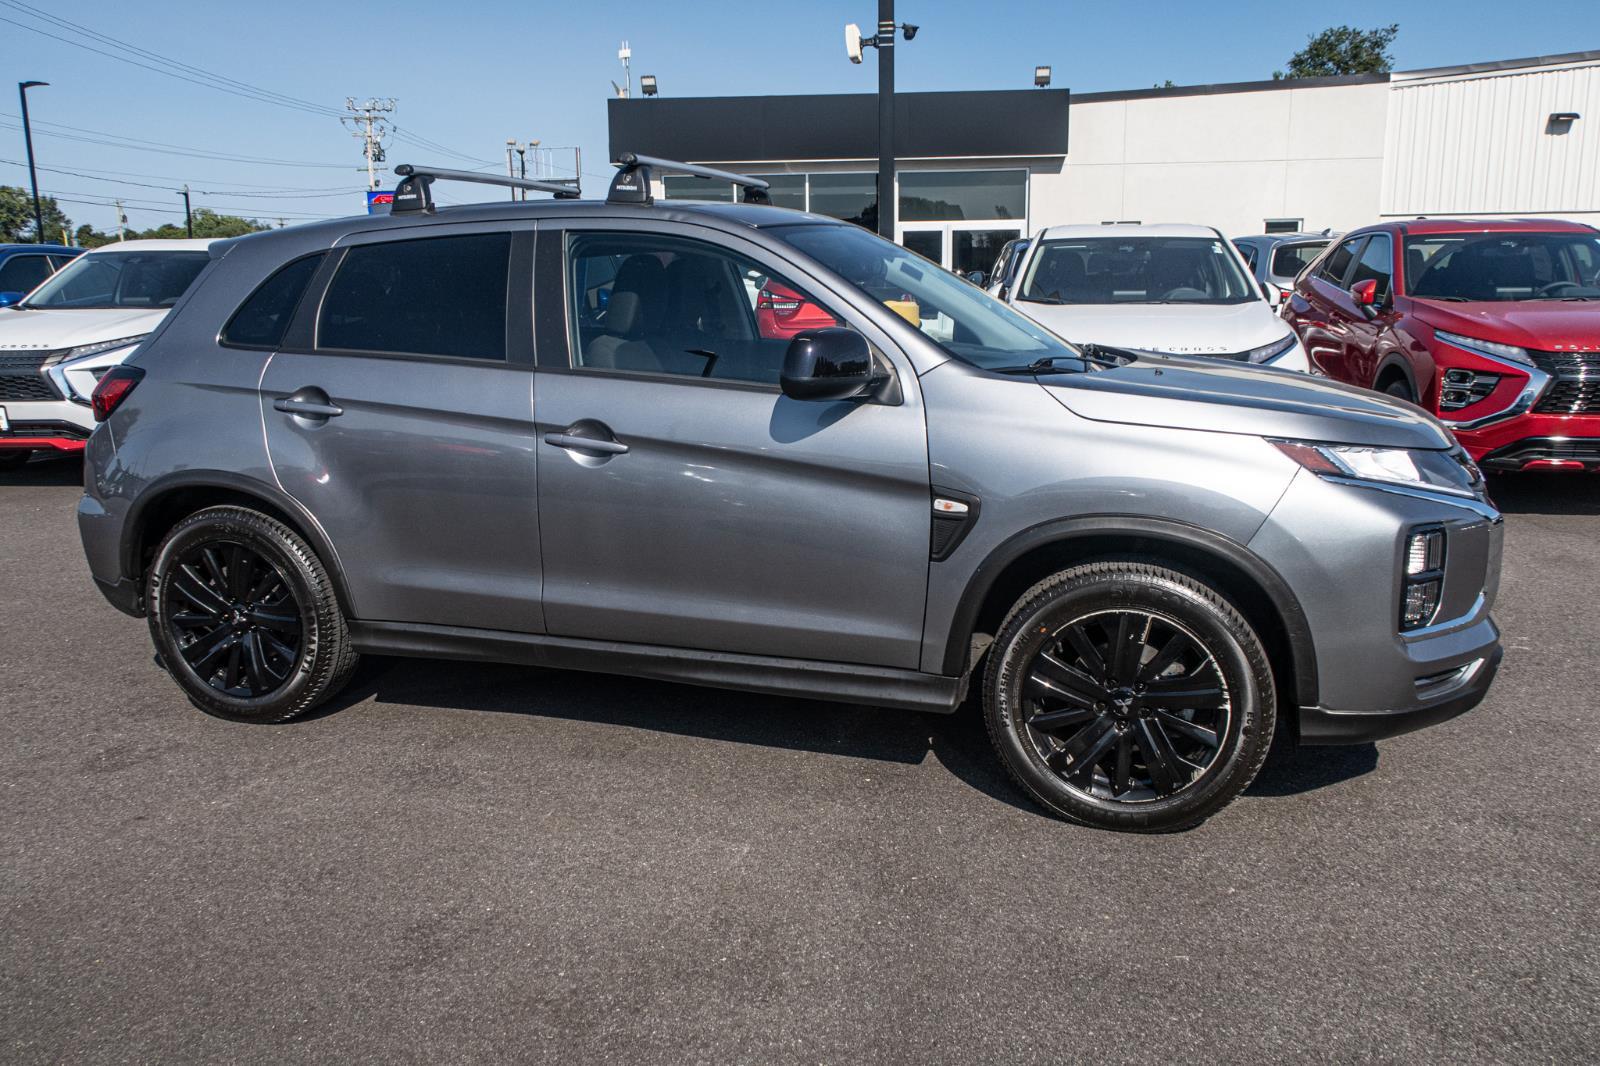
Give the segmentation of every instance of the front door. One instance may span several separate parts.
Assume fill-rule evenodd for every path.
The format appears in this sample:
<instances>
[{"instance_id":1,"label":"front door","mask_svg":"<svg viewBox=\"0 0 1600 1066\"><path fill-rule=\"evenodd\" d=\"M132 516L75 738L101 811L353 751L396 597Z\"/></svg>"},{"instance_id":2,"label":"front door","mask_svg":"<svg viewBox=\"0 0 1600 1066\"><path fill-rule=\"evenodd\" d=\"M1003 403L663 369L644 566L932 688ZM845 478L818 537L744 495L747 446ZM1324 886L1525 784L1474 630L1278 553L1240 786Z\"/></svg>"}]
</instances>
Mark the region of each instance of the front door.
<instances>
[{"instance_id":1,"label":"front door","mask_svg":"<svg viewBox=\"0 0 1600 1066\"><path fill-rule=\"evenodd\" d=\"M430 227L426 239L397 240L388 232L333 252L332 273L313 323L298 322L288 342L270 359L262 381L262 412L273 469L284 489L316 517L340 559L356 615L365 620L417 622L529 632L542 632L535 440L532 423L531 313L527 297L532 255L532 227Z\"/></svg>"},{"instance_id":2,"label":"front door","mask_svg":"<svg viewBox=\"0 0 1600 1066\"><path fill-rule=\"evenodd\" d=\"M541 228L538 293L566 293L566 316L540 314L540 373L536 391L545 618L551 634L720 651L913 668L918 664L929 560L930 500L924 417L914 376L875 328L813 296L821 288L753 244L709 230L705 240L684 238L682 228L596 223L564 232ZM823 317L865 332L902 384L896 402L804 402L786 398L777 387L782 360L799 317L815 327Z\"/></svg>"}]
</instances>

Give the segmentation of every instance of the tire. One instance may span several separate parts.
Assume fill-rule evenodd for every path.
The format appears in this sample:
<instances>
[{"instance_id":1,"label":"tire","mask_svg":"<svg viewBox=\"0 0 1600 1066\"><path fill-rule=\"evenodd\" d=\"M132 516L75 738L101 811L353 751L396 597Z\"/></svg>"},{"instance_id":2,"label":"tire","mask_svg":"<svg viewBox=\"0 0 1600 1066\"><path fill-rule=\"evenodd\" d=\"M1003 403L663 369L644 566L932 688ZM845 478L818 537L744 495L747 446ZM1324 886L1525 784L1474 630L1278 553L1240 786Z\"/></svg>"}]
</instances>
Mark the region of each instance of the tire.
<instances>
[{"instance_id":1,"label":"tire","mask_svg":"<svg viewBox=\"0 0 1600 1066\"><path fill-rule=\"evenodd\" d=\"M1275 726L1275 687L1266 652L1252 628L1231 604L1200 580L1157 565L1137 562L1103 562L1073 567L1036 584L1021 597L1001 626L989 658L982 701L987 729L1000 759L1023 789L1049 811L1079 824L1119 831L1166 832L1195 826L1226 805L1254 779L1270 748ZM1120 661L1113 653L1119 645L1128 649Z\"/></svg>"},{"instance_id":2,"label":"tire","mask_svg":"<svg viewBox=\"0 0 1600 1066\"><path fill-rule=\"evenodd\" d=\"M198 511L179 522L161 542L147 577L148 622L157 653L167 670L196 707L212 716L238 722L279 724L307 712L343 688L359 661L326 568L305 541L279 521L243 507L221 506Z\"/></svg>"},{"instance_id":3,"label":"tire","mask_svg":"<svg viewBox=\"0 0 1600 1066\"><path fill-rule=\"evenodd\" d=\"M0 450L0 471L10 471L18 469L25 465L33 454L31 450L15 449Z\"/></svg>"},{"instance_id":4,"label":"tire","mask_svg":"<svg viewBox=\"0 0 1600 1066\"><path fill-rule=\"evenodd\" d=\"M1381 391L1386 394L1412 404L1416 402L1410 387L1404 379L1397 378L1384 387Z\"/></svg>"}]
</instances>

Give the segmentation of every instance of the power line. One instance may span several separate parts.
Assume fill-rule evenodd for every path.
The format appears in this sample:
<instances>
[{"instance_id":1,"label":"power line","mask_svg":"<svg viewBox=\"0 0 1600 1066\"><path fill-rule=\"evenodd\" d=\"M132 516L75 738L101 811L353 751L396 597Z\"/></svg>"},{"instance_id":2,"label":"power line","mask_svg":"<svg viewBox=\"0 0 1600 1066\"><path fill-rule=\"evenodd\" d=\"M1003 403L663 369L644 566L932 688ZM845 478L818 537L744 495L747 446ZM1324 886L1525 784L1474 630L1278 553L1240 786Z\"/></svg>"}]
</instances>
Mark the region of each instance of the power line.
<instances>
[{"instance_id":1,"label":"power line","mask_svg":"<svg viewBox=\"0 0 1600 1066\"><path fill-rule=\"evenodd\" d=\"M350 195L353 186L344 185L311 189L287 189L271 186L248 185L228 190L225 194L251 199L262 198L300 198L311 199ZM140 174L143 177L170 178L170 184L156 184L111 177L103 173L85 172L38 165L37 170L51 173L122 185L168 191L187 179L172 176ZM20 161L0 158L0 165L26 166ZM207 179L207 184L222 186L227 185L239 186L240 184Z\"/></svg>"},{"instance_id":2,"label":"power line","mask_svg":"<svg viewBox=\"0 0 1600 1066\"><path fill-rule=\"evenodd\" d=\"M195 149L172 147L159 147L163 142L124 143L132 139L115 140L35 129L34 135L119 148L169 155L218 160L264 166L284 166L347 170L354 169L346 165L305 161L282 160L218 153ZM20 124L0 121L0 128L21 129ZM45 124L41 122L34 122L35 127ZM119 135L106 135L114 138Z\"/></svg>"}]
</instances>

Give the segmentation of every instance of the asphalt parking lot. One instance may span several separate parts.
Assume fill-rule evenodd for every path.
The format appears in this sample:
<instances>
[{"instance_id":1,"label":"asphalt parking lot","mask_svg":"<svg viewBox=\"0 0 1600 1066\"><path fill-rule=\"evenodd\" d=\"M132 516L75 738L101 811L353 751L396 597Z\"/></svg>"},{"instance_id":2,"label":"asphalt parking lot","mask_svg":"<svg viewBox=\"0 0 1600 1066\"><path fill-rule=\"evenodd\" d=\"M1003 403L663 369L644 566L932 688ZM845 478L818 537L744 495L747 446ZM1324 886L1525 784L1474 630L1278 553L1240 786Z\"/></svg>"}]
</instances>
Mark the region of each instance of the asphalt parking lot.
<instances>
[{"instance_id":1,"label":"asphalt parking lot","mask_svg":"<svg viewBox=\"0 0 1600 1066\"><path fill-rule=\"evenodd\" d=\"M229 725L193 711L154 665L144 625L115 613L90 586L73 523L78 464L41 461L0 478L0 908L0 1057L9 1062L471 1060L680 1062L1322 1060L1579 1061L1600 1047L1600 858L1594 778L1600 738L1596 659L1600 480L1554 477L1496 484L1509 523L1499 615L1509 651L1490 700L1462 720L1372 746L1277 753L1251 791L1207 825L1179 836L1129 837L1071 827L1042 815L1002 776L974 714L941 717L732 694L609 677L447 663L367 660L348 695L311 720L279 728Z\"/></svg>"}]
</instances>

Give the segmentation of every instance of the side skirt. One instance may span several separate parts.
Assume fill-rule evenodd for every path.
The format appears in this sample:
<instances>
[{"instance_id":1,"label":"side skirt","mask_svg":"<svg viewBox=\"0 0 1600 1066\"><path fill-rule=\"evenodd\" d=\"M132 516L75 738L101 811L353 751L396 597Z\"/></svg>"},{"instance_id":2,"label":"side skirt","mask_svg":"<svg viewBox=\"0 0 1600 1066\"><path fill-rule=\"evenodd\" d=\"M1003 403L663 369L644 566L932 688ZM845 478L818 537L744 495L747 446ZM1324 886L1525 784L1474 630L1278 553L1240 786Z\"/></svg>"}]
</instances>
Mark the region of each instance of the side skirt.
<instances>
[{"instance_id":1,"label":"side skirt","mask_svg":"<svg viewBox=\"0 0 1600 1066\"><path fill-rule=\"evenodd\" d=\"M368 654L499 662L624 675L765 694L874 705L935 713L952 713L965 697L968 678L943 676L902 669L518 633L482 629L407 623L350 621L349 626L357 651Z\"/></svg>"}]
</instances>

